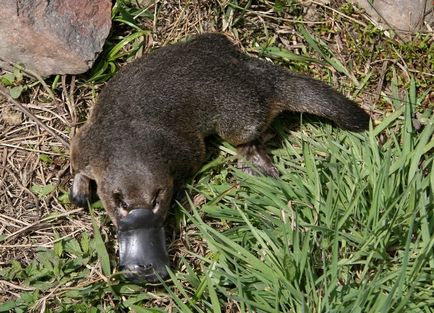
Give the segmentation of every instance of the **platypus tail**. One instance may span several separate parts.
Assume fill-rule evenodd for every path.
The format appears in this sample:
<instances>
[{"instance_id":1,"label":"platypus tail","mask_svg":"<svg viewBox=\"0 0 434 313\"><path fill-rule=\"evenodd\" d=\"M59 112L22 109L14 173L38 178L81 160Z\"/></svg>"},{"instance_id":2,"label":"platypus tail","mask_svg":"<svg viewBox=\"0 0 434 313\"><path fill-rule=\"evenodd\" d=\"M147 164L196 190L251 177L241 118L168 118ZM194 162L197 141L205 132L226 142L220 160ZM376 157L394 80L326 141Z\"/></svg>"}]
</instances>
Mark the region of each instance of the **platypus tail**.
<instances>
[{"instance_id":1,"label":"platypus tail","mask_svg":"<svg viewBox=\"0 0 434 313\"><path fill-rule=\"evenodd\" d=\"M331 120L341 127L353 131L362 131L368 129L370 116L353 101L343 95L327 85L317 80L311 78L293 74L288 72L279 71L277 77L276 86L280 96L280 100L284 110L311 113Z\"/></svg>"},{"instance_id":2,"label":"platypus tail","mask_svg":"<svg viewBox=\"0 0 434 313\"><path fill-rule=\"evenodd\" d=\"M368 129L370 116L354 102L329 86L320 81L301 75L292 73L271 63L254 59L249 62L250 68L259 72L271 78L274 89L275 112L292 111L303 113L308 113L327 118L343 128L352 131L359 132Z\"/></svg>"}]
</instances>

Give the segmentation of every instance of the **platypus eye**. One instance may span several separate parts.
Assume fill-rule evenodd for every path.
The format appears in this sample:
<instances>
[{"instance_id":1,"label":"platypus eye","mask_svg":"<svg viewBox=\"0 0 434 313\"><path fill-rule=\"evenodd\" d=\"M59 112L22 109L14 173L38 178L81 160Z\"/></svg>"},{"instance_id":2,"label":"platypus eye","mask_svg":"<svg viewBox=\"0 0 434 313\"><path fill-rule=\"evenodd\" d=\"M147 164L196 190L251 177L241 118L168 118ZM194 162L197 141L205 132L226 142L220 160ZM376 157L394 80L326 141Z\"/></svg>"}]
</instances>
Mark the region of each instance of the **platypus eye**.
<instances>
[{"instance_id":1,"label":"platypus eye","mask_svg":"<svg viewBox=\"0 0 434 313\"><path fill-rule=\"evenodd\" d=\"M113 195L116 205L122 209L127 210L128 206L128 204L124 201L122 196L121 193L117 192L113 194Z\"/></svg>"},{"instance_id":2,"label":"platypus eye","mask_svg":"<svg viewBox=\"0 0 434 313\"><path fill-rule=\"evenodd\" d=\"M154 209L155 207L158 203L159 202L159 198L161 191L161 189L158 189L155 194L152 200L151 204Z\"/></svg>"},{"instance_id":3,"label":"platypus eye","mask_svg":"<svg viewBox=\"0 0 434 313\"><path fill-rule=\"evenodd\" d=\"M119 204L120 208L125 209L123 210L127 210L128 208L128 207L127 203L122 200L120 200Z\"/></svg>"}]
</instances>

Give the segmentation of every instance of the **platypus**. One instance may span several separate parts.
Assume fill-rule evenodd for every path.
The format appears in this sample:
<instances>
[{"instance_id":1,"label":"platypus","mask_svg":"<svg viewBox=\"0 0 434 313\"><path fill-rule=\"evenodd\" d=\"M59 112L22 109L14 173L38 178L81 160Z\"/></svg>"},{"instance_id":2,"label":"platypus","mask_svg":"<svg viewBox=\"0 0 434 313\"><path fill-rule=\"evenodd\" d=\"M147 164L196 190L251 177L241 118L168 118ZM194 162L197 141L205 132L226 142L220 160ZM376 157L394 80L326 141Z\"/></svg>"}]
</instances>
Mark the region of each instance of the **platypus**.
<instances>
[{"instance_id":1,"label":"platypus","mask_svg":"<svg viewBox=\"0 0 434 313\"><path fill-rule=\"evenodd\" d=\"M74 178L71 190L71 199L77 206L86 206L92 198L92 185L96 184L97 194L118 231L120 268L128 279L137 282L156 282L167 277L168 255L166 247L164 225L175 188L179 187L201 167L206 157L205 137L217 135L236 147L240 157L257 170L266 175L275 176L279 174L259 141L275 117L284 111L305 112L329 119L342 128L355 132L367 129L370 116L354 102L320 81L291 72L270 62L243 54L224 34L206 33L187 41L163 47L123 67L108 83L100 94L89 119L71 140L71 162Z\"/></svg>"}]
</instances>

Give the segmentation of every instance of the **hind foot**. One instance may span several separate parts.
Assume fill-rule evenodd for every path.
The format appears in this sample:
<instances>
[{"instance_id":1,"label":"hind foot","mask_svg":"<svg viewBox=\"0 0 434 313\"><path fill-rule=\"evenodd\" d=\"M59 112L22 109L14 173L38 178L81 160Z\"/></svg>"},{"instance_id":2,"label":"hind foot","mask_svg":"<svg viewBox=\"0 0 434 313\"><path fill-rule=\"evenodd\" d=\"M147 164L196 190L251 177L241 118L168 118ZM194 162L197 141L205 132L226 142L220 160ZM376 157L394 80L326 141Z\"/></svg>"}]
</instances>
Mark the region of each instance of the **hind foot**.
<instances>
[{"instance_id":1,"label":"hind foot","mask_svg":"<svg viewBox=\"0 0 434 313\"><path fill-rule=\"evenodd\" d=\"M244 172L251 175L255 175L259 172L267 176L275 177L279 177L279 173L277 169L272 162L271 158L267 153L264 145L259 143L251 143L239 146L238 147L238 153L242 158L238 163L239 168Z\"/></svg>"},{"instance_id":2,"label":"hind foot","mask_svg":"<svg viewBox=\"0 0 434 313\"><path fill-rule=\"evenodd\" d=\"M69 197L71 202L72 202L79 207L87 207L94 199L94 192L92 186L92 181L87 177L81 173L77 173L74 177L73 184L70 191Z\"/></svg>"}]
</instances>

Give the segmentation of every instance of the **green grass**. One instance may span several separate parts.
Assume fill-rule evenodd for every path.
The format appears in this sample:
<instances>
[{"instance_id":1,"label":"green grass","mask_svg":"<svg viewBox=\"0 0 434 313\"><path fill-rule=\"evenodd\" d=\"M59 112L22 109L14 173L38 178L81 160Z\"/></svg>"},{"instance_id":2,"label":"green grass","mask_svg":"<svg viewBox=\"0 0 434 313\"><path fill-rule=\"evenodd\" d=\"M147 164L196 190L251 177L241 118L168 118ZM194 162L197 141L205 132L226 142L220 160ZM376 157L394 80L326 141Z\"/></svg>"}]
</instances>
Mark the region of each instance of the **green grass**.
<instances>
[{"instance_id":1,"label":"green grass","mask_svg":"<svg viewBox=\"0 0 434 313\"><path fill-rule=\"evenodd\" d=\"M107 227L107 218L101 218L101 208L91 212L93 235L84 231L74 236L62 236L56 233L53 248L36 248L35 258L26 267L14 260L0 269L0 280L21 286L20 293L0 305L0 312L44 311L49 312L292 312L412 312L423 313L434 312L434 214L434 118L432 104L426 104L427 95L432 91L432 79L417 72L399 75L401 67L393 66L384 74L390 82L388 90L383 90L375 109L382 108L381 118L366 133L356 134L337 129L316 119L302 116L297 130L289 131L287 119L280 119L272 126L278 138L269 144L273 158L281 174L278 179L245 175L233 166L235 149L224 142L216 144L220 153L203 168L187 187L189 203L175 204L170 219L174 229L171 250L175 255L170 279L161 286L139 286L122 281L113 271L116 264L112 230ZM312 72L324 80L332 81L333 75L338 75L353 96L363 95L380 75L373 69L361 75L359 70L366 60L365 47L353 56L353 63L349 64L333 53L319 36L324 30L322 25L310 28L299 24L296 29L305 45L299 55L275 45L270 35L265 31L259 45L250 49L288 67ZM149 31L140 26L138 19L152 19L152 14L118 1L112 15L120 27L111 35L104 52L91 72L81 78L80 84L85 85L107 81L116 71L116 64L129 60L142 53L142 44ZM419 43L400 45L389 41L374 51L402 57L412 64L427 52L426 35ZM232 27L242 27L250 3L230 1L227 6L217 8L225 14L239 13ZM360 30L362 41L368 43L379 34L378 29ZM426 72L433 66L430 58L427 65ZM190 199L199 194L203 201ZM278 10L284 10L284 6L280 0ZM49 223L58 217L54 216L46 219ZM357 45L350 40L350 50Z\"/></svg>"},{"instance_id":2,"label":"green grass","mask_svg":"<svg viewBox=\"0 0 434 313\"><path fill-rule=\"evenodd\" d=\"M380 147L375 129L364 135L354 135L326 126L319 128L304 124L301 130L289 138L285 137L283 148L274 151L275 160L283 174L280 179L248 176L234 170L234 182L240 182L236 190L230 183L216 185L205 180L196 186L197 190L208 197L209 203L185 213L189 222L197 227L199 236L206 240L209 251L202 261L201 275L197 276L192 272L177 275L179 289L188 280L189 289L182 287L181 294L174 301L181 304L183 299L191 299L183 309L179 304L180 312L224 312L222 304L231 301L237 302L243 312L432 312L434 307L433 260L433 176L434 118L430 116L423 131L418 133L412 129L410 119L415 90L411 88L403 119L386 120L376 128L384 128L389 123L402 126L399 133L386 131L388 139ZM215 229L209 225L212 219L228 225L225 229Z\"/></svg>"}]
</instances>

